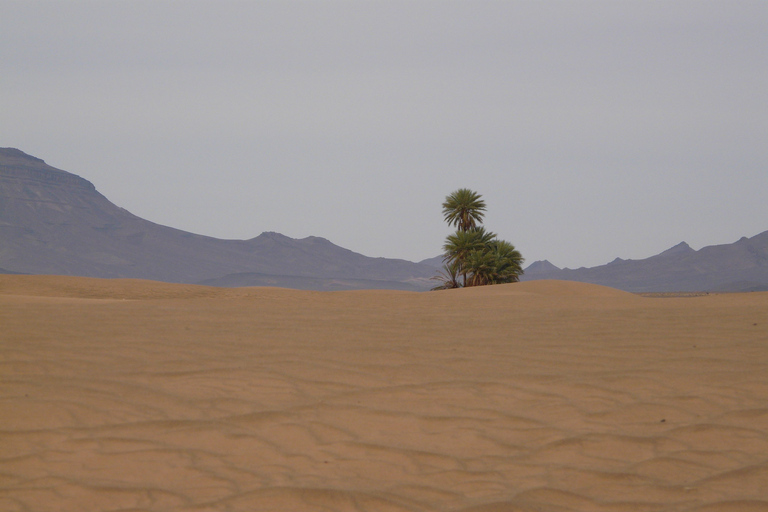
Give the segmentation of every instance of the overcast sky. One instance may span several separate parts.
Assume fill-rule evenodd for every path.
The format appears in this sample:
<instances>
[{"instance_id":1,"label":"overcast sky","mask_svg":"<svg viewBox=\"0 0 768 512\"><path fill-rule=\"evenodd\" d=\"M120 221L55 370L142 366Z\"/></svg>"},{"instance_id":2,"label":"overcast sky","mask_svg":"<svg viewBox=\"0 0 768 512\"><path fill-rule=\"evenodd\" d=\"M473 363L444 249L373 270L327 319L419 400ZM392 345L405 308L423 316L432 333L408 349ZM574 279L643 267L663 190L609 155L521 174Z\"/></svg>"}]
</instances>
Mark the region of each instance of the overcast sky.
<instances>
[{"instance_id":1,"label":"overcast sky","mask_svg":"<svg viewBox=\"0 0 768 512\"><path fill-rule=\"evenodd\" d=\"M442 222L441 203L448 193L463 186L480 192L488 204L485 226L516 245L529 263L544 258L561 267L595 266L616 258L646 258L684 240L696 249L768 231L768 1L721 1L378 1L70 1L0 0L0 147L15 147L89 180L114 203L150 221L219 238L248 239L270 230L295 238L316 235L365 255L419 260L439 254L449 228Z\"/></svg>"}]
</instances>

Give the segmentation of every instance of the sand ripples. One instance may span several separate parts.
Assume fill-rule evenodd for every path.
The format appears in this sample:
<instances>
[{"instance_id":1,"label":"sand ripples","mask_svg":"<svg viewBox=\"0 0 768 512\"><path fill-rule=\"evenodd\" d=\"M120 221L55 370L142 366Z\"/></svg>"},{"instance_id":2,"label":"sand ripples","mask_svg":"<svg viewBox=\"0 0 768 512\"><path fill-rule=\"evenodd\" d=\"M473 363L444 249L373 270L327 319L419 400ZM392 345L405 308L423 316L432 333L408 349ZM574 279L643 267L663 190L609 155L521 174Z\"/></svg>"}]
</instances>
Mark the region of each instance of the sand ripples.
<instances>
[{"instance_id":1,"label":"sand ripples","mask_svg":"<svg viewBox=\"0 0 768 512\"><path fill-rule=\"evenodd\" d=\"M225 290L141 282L0 275L0 349L0 509L11 511L129 510L182 511L268 510L528 512L533 511L767 511L768 499L768 296L761 294L664 299L642 298L598 287L568 283L532 283L475 290L421 294L394 292L317 293L262 289Z\"/></svg>"}]
</instances>

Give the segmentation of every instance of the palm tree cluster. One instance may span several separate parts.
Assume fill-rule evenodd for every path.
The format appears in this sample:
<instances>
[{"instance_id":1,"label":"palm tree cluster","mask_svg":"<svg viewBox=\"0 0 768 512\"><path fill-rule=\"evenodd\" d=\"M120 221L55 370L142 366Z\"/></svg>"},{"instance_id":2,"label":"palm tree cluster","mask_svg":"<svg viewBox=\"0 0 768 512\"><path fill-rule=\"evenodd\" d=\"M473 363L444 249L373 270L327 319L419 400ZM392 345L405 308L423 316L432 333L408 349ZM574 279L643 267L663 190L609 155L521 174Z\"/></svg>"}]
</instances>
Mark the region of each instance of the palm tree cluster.
<instances>
[{"instance_id":1,"label":"palm tree cluster","mask_svg":"<svg viewBox=\"0 0 768 512\"><path fill-rule=\"evenodd\" d=\"M523 272L522 268L523 258L510 242L498 239L494 233L488 231L481 225L486 209L485 202L479 194L469 189L460 189L447 196L443 206L444 219L448 224L457 228L456 232L448 236L444 245L444 266L439 276L433 278L441 282L433 290L517 282Z\"/></svg>"}]
</instances>

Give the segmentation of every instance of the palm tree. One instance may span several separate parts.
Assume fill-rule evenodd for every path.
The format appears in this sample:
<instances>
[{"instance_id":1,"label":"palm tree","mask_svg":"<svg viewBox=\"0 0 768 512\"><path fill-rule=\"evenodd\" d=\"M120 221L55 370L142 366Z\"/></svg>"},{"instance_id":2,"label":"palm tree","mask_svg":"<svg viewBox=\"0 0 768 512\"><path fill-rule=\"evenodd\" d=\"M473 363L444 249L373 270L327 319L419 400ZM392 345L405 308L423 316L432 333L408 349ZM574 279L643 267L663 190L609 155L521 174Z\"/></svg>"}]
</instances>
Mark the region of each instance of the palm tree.
<instances>
[{"instance_id":1,"label":"palm tree","mask_svg":"<svg viewBox=\"0 0 768 512\"><path fill-rule=\"evenodd\" d=\"M497 260L497 265L496 269L498 282L503 283L518 282L520 277L523 273L522 263L524 263L524 259L519 251L510 243L504 240L496 240L492 246L495 255Z\"/></svg>"},{"instance_id":2,"label":"palm tree","mask_svg":"<svg viewBox=\"0 0 768 512\"><path fill-rule=\"evenodd\" d=\"M479 286L493 284L496 265L496 260L495 255L487 246L479 250L475 250L468 254L465 261L465 270L470 276L465 285L466 286Z\"/></svg>"},{"instance_id":3,"label":"palm tree","mask_svg":"<svg viewBox=\"0 0 768 512\"><path fill-rule=\"evenodd\" d=\"M462 287L458 280L459 276L460 266L458 261L447 263L445 263L442 270L439 272L438 276L433 277L432 280L437 280L442 283L434 287L430 290L435 290L452 289Z\"/></svg>"},{"instance_id":4,"label":"palm tree","mask_svg":"<svg viewBox=\"0 0 768 512\"><path fill-rule=\"evenodd\" d=\"M456 264L458 267L458 271L462 276L462 283L465 287L468 282L467 276L468 272L466 261L468 255L474 251L480 251L495 239L496 234L486 231L482 226L465 231L458 230L453 234L448 236L443 247L444 253L444 260L449 264Z\"/></svg>"},{"instance_id":5,"label":"palm tree","mask_svg":"<svg viewBox=\"0 0 768 512\"><path fill-rule=\"evenodd\" d=\"M457 226L460 231L466 231L476 228L478 224L482 221L486 207L485 203L479 194L469 189L463 188L455 191L448 196L442 206L443 210L444 219L450 226Z\"/></svg>"},{"instance_id":6,"label":"palm tree","mask_svg":"<svg viewBox=\"0 0 768 512\"><path fill-rule=\"evenodd\" d=\"M495 239L479 250L475 250L466 255L465 266L467 272L471 276L466 286L475 286L508 283L519 281L519 277L523 272L522 268L523 258L510 242Z\"/></svg>"},{"instance_id":7,"label":"palm tree","mask_svg":"<svg viewBox=\"0 0 768 512\"><path fill-rule=\"evenodd\" d=\"M523 272L522 268L523 258L511 243L496 238L495 234L484 229L480 224L483 218L486 207L480 195L468 189L460 189L447 196L443 206L444 219L451 225L457 227L457 231L447 237L444 246L444 269L434 279L442 282L432 290L516 282Z\"/></svg>"}]
</instances>

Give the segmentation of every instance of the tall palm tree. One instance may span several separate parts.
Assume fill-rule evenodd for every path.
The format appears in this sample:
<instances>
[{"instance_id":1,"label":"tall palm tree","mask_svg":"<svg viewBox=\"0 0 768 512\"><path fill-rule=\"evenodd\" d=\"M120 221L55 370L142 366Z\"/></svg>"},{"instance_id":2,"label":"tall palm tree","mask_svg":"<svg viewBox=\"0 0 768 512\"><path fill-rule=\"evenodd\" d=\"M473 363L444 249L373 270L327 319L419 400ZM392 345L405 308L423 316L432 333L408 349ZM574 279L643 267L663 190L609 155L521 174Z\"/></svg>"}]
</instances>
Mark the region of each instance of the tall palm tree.
<instances>
[{"instance_id":1,"label":"tall palm tree","mask_svg":"<svg viewBox=\"0 0 768 512\"><path fill-rule=\"evenodd\" d=\"M481 195L469 189L463 188L455 191L448 196L442 206L443 210L444 220L450 225L457 226L460 231L466 231L476 228L482 221L486 207L484 200L481 199Z\"/></svg>"},{"instance_id":2,"label":"tall palm tree","mask_svg":"<svg viewBox=\"0 0 768 512\"><path fill-rule=\"evenodd\" d=\"M442 283L432 289L442 289L516 282L523 272L522 268L523 258L510 242L497 239L495 234L485 230L481 225L486 207L480 195L469 189L458 189L448 196L442 206L444 218L450 225L456 226L457 230L454 234L448 236L444 245L444 269L434 279Z\"/></svg>"}]
</instances>

